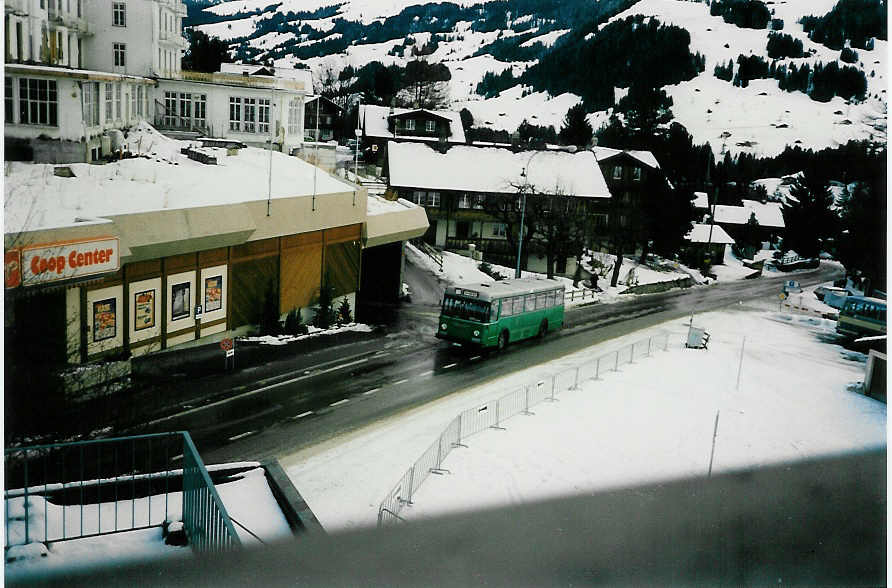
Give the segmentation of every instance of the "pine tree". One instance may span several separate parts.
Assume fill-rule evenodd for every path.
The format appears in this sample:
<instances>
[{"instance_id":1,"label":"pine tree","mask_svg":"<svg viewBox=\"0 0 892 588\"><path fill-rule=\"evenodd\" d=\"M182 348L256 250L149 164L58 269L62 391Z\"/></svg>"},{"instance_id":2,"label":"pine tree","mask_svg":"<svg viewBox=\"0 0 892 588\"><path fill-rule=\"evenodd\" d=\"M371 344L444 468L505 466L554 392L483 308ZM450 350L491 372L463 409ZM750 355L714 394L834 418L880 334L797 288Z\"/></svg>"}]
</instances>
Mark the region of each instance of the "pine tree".
<instances>
[{"instance_id":1,"label":"pine tree","mask_svg":"<svg viewBox=\"0 0 892 588\"><path fill-rule=\"evenodd\" d=\"M351 323L353 322L352 313L350 305L348 300L345 296L341 302L337 310L337 325L340 326Z\"/></svg>"},{"instance_id":2,"label":"pine tree","mask_svg":"<svg viewBox=\"0 0 892 588\"><path fill-rule=\"evenodd\" d=\"M569 108L564 118L559 137L564 144L585 147L590 143L593 135L593 129L586 117L585 108L581 102Z\"/></svg>"},{"instance_id":3,"label":"pine tree","mask_svg":"<svg viewBox=\"0 0 892 588\"><path fill-rule=\"evenodd\" d=\"M315 315L313 319L313 325L319 328L324 329L329 328L334 321L333 303L334 297L334 289L330 284L327 274L326 278L320 289L320 292L315 310Z\"/></svg>"},{"instance_id":4,"label":"pine tree","mask_svg":"<svg viewBox=\"0 0 892 588\"><path fill-rule=\"evenodd\" d=\"M838 219L830 207L835 203L826 181L818 178L813 172L797 179L791 190L792 201L784 206L783 211L785 226L785 234L782 245L784 251L794 250L802 257L816 257L821 250L824 241L835 236L838 226Z\"/></svg>"},{"instance_id":5,"label":"pine tree","mask_svg":"<svg viewBox=\"0 0 892 588\"><path fill-rule=\"evenodd\" d=\"M631 86L627 95L618 102L616 110L624 114L628 127L639 131L646 136L656 134L657 128L668 123L673 117L671 109L673 102L663 89L657 89L645 84Z\"/></svg>"},{"instance_id":6,"label":"pine tree","mask_svg":"<svg viewBox=\"0 0 892 588\"><path fill-rule=\"evenodd\" d=\"M260 325L261 335L279 335L281 332L281 327L277 296L277 289L274 281L271 280L268 285L265 291L262 308L261 307Z\"/></svg>"}]
</instances>

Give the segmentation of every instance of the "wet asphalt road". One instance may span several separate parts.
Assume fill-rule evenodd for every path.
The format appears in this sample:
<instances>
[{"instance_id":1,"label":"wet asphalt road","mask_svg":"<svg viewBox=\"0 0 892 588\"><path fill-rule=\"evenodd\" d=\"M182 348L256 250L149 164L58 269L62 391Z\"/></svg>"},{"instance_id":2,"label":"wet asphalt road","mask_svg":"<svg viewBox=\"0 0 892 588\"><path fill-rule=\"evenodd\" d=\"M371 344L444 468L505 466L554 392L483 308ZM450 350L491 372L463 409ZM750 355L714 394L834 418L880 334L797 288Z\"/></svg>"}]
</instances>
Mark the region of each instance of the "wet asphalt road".
<instances>
[{"instance_id":1,"label":"wet asphalt road","mask_svg":"<svg viewBox=\"0 0 892 588\"><path fill-rule=\"evenodd\" d=\"M466 388L578 351L585 347L696 312L705 312L747 300L775 298L787 276L726 283L631 298L615 304L578 307L565 312L565 327L542 343L526 342L511 346L506 352L488 355L441 342L434 338L439 306L427 300L404 305L391 334L294 359L294 365L262 366L242 375L241 383L228 398L219 396L207 405L186 406L176 415L156 422L147 430L189 430L206 463L272 458L290 454ZM825 266L812 272L795 274L803 286L842 277L838 269Z\"/></svg>"}]
</instances>

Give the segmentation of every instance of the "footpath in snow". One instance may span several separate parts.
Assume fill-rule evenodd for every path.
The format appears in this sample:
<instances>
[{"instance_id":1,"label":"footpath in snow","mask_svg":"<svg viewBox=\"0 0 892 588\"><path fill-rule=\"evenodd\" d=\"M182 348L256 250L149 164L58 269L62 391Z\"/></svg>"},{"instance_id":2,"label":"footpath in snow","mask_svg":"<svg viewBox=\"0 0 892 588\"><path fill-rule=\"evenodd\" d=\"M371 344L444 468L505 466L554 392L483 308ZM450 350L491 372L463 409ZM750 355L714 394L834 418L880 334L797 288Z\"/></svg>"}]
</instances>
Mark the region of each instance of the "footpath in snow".
<instances>
[{"instance_id":1,"label":"footpath in snow","mask_svg":"<svg viewBox=\"0 0 892 588\"><path fill-rule=\"evenodd\" d=\"M695 316L695 325L705 327L711 334L708 350L685 349L686 321L677 320L600 344L548 364L539 365L476 388L465 390L325 444L280 459L284 467L324 527L331 531L376 525L378 505L406 471L458 413L503 395L513 388L629 344L661 329L670 332L668 349L582 384L578 390L559 393L558 402L536 404L533 416L518 415L502 423L506 430L488 430L462 441L469 447L452 450L444 464L449 474L429 477L412 498L415 504L402 510L400 516L414 519L493 506L515 505L530 501L677 478L706 475L717 412L719 416L713 467L717 472L885 446L886 405L858 393L857 386L863 379L865 356L832 343L835 322L819 318L778 312L771 300L756 308L745 307Z\"/></svg>"}]
</instances>

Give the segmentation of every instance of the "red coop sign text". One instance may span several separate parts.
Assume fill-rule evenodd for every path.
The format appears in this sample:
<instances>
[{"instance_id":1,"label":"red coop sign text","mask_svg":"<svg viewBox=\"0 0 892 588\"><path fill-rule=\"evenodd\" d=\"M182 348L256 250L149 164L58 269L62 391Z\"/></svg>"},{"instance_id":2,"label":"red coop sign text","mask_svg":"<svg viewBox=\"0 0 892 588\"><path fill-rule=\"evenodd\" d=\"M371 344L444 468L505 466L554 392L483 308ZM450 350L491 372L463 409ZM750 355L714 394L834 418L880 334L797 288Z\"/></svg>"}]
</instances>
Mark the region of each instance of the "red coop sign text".
<instances>
[{"instance_id":1,"label":"red coop sign text","mask_svg":"<svg viewBox=\"0 0 892 588\"><path fill-rule=\"evenodd\" d=\"M22 283L27 286L97 274L117 271L120 267L119 252L119 243L117 238L105 238L93 240L69 243L47 244L23 249L21 263Z\"/></svg>"},{"instance_id":2,"label":"red coop sign text","mask_svg":"<svg viewBox=\"0 0 892 588\"><path fill-rule=\"evenodd\" d=\"M5 289L18 287L21 283L22 276L21 271L20 250L5 251Z\"/></svg>"}]
</instances>

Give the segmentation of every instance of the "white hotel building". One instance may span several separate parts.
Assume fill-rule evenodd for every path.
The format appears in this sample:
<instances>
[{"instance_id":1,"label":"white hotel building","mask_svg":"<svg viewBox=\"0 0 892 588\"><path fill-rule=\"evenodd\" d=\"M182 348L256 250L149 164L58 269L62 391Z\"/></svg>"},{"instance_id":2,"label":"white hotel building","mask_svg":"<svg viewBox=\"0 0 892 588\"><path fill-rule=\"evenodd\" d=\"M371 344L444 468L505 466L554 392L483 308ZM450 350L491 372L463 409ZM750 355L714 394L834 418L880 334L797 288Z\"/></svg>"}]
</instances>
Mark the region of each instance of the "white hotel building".
<instances>
[{"instance_id":1,"label":"white hotel building","mask_svg":"<svg viewBox=\"0 0 892 588\"><path fill-rule=\"evenodd\" d=\"M237 72L227 71L211 74L181 71L181 59L187 45L181 30L186 6L179 0L5 0L5 64L4 71L5 131L7 159L21 159L57 163L94 160L107 155L116 148L114 129L123 130L143 120L179 136L214 136L260 146L272 143L275 149L288 153L301 144L303 137L303 102L312 92L312 80L308 69L273 73L265 68Z\"/></svg>"}]
</instances>

